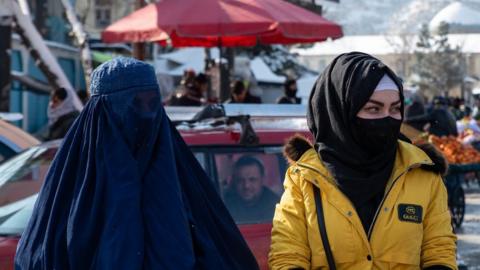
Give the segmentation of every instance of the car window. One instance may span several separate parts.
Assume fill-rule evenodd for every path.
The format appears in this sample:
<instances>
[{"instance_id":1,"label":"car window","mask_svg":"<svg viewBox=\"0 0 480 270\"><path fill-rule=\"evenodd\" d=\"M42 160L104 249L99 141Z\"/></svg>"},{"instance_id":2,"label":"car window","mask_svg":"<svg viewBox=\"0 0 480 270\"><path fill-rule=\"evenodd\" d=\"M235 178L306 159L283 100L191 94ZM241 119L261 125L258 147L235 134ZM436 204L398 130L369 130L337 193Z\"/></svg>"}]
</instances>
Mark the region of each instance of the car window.
<instances>
[{"instance_id":1,"label":"car window","mask_svg":"<svg viewBox=\"0 0 480 270\"><path fill-rule=\"evenodd\" d=\"M8 204L31 196L39 191L42 185L51 162L53 159L56 152L57 148L51 148L43 146L36 146L38 147L33 147L5 162L0 165L0 207Z\"/></svg>"},{"instance_id":2,"label":"car window","mask_svg":"<svg viewBox=\"0 0 480 270\"><path fill-rule=\"evenodd\" d=\"M281 147L267 147L248 150L235 148L214 153L215 166L220 188L219 189L226 206L235 220L239 224L247 224L271 222L273 216L276 203L278 202L283 191L283 181L286 168L286 162L281 153Z\"/></svg>"},{"instance_id":3,"label":"car window","mask_svg":"<svg viewBox=\"0 0 480 270\"><path fill-rule=\"evenodd\" d=\"M194 152L194 155L197 160L205 171L208 171L207 167L207 163L206 154L202 152Z\"/></svg>"}]
</instances>

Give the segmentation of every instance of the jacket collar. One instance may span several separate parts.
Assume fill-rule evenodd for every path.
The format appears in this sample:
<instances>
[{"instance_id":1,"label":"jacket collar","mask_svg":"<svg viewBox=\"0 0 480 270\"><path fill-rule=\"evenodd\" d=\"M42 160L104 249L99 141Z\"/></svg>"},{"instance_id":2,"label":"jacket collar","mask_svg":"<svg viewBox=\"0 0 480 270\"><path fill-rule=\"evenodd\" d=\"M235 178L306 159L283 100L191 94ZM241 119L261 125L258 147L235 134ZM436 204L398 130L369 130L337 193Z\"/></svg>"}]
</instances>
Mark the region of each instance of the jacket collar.
<instances>
[{"instance_id":1,"label":"jacket collar","mask_svg":"<svg viewBox=\"0 0 480 270\"><path fill-rule=\"evenodd\" d=\"M391 181L410 169L417 168L423 165L433 165L432 161L426 153L414 145L398 140L398 150L397 150L395 163L392 175L387 186L391 184ZM331 184L336 185L334 179L328 170L323 164L319 156L313 147L305 152L295 164L300 168L301 173L305 176L307 180L315 178L319 174ZM319 184L311 182L313 184Z\"/></svg>"}]
</instances>

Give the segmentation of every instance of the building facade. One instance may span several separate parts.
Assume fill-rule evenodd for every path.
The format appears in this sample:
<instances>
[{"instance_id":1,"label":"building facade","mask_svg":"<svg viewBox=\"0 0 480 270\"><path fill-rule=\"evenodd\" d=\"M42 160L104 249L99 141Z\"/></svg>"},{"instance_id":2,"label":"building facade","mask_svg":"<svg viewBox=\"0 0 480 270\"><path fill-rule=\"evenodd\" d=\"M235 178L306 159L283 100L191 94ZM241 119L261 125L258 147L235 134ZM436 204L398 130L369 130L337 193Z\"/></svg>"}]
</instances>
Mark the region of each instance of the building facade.
<instances>
[{"instance_id":1,"label":"building facade","mask_svg":"<svg viewBox=\"0 0 480 270\"><path fill-rule=\"evenodd\" d=\"M75 7L77 13L80 19L84 24L85 29L89 34L91 39L96 40L101 40L101 32L109 25L133 12L135 9L136 0L76 0Z\"/></svg>"},{"instance_id":2,"label":"building facade","mask_svg":"<svg viewBox=\"0 0 480 270\"><path fill-rule=\"evenodd\" d=\"M401 77L407 82L415 75L414 70L416 62L415 54L416 44L419 38L415 35L396 36L374 35L370 35L362 36L358 35L356 36L346 36L336 40L317 43L313 46L309 48L304 48L292 49L292 52L296 54L299 62L316 71L320 72L337 56L343 53L355 51L364 52L372 55L380 59L397 73ZM480 78L480 45L480 34L448 34L449 43L453 47L459 46L465 58L467 71L466 72L468 76ZM460 90L453 88L454 95Z\"/></svg>"}]
</instances>

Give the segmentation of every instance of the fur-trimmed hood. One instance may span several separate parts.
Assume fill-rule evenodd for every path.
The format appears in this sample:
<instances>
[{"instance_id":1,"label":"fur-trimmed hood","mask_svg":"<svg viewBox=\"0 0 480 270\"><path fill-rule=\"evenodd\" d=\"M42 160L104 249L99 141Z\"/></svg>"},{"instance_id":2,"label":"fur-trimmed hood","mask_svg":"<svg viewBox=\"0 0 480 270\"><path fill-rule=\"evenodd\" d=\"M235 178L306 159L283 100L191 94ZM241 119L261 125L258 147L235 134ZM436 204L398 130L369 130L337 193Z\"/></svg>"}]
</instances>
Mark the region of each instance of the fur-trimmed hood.
<instances>
[{"instance_id":1,"label":"fur-trimmed hood","mask_svg":"<svg viewBox=\"0 0 480 270\"><path fill-rule=\"evenodd\" d=\"M284 146L283 153L286 158L291 165L300 159L300 158L305 152L313 147L313 144L305 137L301 135L297 134L288 139ZM422 168L426 170L445 175L448 169L448 164L442 153L436 149L434 145L427 143L423 144L415 145L419 148L424 151L433 162L433 165L423 165Z\"/></svg>"}]
</instances>

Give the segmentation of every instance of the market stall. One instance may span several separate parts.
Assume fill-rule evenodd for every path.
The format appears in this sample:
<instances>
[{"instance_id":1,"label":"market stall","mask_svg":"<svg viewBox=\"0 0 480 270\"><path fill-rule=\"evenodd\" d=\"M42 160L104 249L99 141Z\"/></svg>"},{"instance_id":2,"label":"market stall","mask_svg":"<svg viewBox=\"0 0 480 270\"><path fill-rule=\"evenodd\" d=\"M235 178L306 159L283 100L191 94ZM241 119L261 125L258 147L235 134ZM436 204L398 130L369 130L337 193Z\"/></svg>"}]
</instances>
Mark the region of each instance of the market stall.
<instances>
[{"instance_id":1,"label":"market stall","mask_svg":"<svg viewBox=\"0 0 480 270\"><path fill-rule=\"evenodd\" d=\"M479 181L480 177L480 154L479 149L480 143L480 137L469 130L464 130L458 137L450 136L439 137L423 132L417 130L403 123L401 132L408 137L414 144L431 143L440 151L441 151L448 162L448 171L444 179L447 189L449 197L449 206L452 216L452 224L455 229L460 227L463 221L465 213L465 192L461 183L467 184L472 181Z\"/></svg>"}]
</instances>

